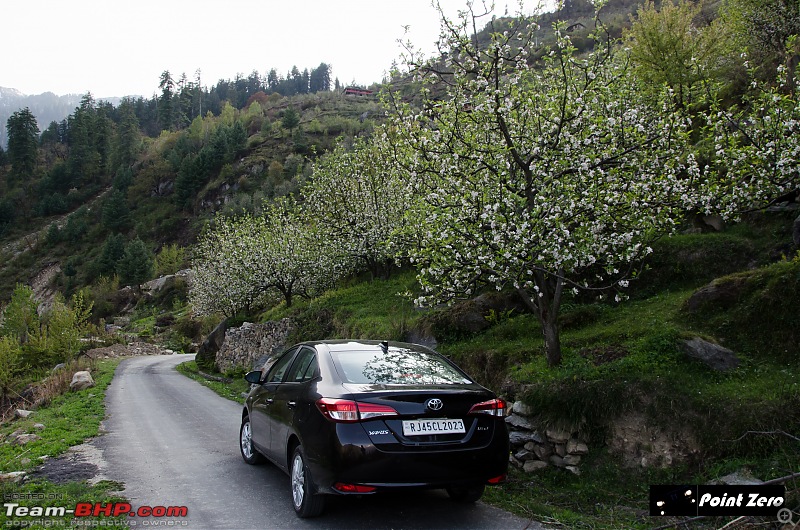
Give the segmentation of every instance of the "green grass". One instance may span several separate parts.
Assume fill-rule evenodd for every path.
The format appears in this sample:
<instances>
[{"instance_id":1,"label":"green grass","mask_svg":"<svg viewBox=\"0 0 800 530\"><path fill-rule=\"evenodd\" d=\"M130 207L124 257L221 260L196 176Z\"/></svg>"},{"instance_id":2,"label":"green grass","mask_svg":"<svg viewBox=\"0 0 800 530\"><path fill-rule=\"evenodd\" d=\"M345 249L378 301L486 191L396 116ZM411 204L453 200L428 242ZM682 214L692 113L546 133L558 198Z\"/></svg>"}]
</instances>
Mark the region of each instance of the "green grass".
<instances>
[{"instance_id":1,"label":"green grass","mask_svg":"<svg viewBox=\"0 0 800 530\"><path fill-rule=\"evenodd\" d=\"M77 392L70 392L54 398L48 406L40 408L29 418L12 421L0 426L0 468L1 472L22 471L29 472L39 465L44 457L54 458L64 453L72 446L80 444L98 434L101 420L105 417L104 404L105 390L111 381L119 359L98 361L92 373L96 386ZM17 502L22 506L64 507L71 510L79 502L91 502L108 503L125 501L115 492L121 489L121 484L105 481L92 485L85 482L75 482L56 484L42 478L32 478L20 484L0 484L0 491L5 502ZM13 431L37 434L41 438L20 446L7 441ZM10 518L4 509L0 514L0 526L9 526L38 519L25 517ZM43 524L71 528L73 516L57 517L47 516ZM35 424L43 424L45 429L36 429ZM108 522L110 518L102 518Z\"/></svg>"},{"instance_id":2,"label":"green grass","mask_svg":"<svg viewBox=\"0 0 800 530\"><path fill-rule=\"evenodd\" d=\"M54 457L63 453L70 447L81 443L85 440L97 435L100 424L105 415L104 404L104 393L113 376L114 371L119 360L98 361L92 375L96 386L77 392L70 392L54 398L49 406L36 410L28 419L18 419L0 426L0 435L4 440L13 432L21 431L38 435L41 439L27 444L23 447L7 443L0 443L0 468L3 472L16 471L27 471L39 465L41 457ZM41 430L35 429L34 424L42 424L46 427ZM30 460L26 464L24 459Z\"/></svg>"},{"instance_id":3,"label":"green grass","mask_svg":"<svg viewBox=\"0 0 800 530\"><path fill-rule=\"evenodd\" d=\"M261 321L276 320L289 316L301 325L290 338L297 341L327 338L360 338L400 340L420 317L420 313L414 309L411 299L403 294L415 288L416 282L414 272L396 273L388 279L376 279L371 281L355 282L351 285L330 291L310 301L298 299L290 309L281 304L260 316Z\"/></svg>"},{"instance_id":4,"label":"green grass","mask_svg":"<svg viewBox=\"0 0 800 530\"><path fill-rule=\"evenodd\" d=\"M241 393L249 391L251 385L245 381L242 376L231 377L232 382L227 383L210 380L201 375L199 370L195 361L188 361L177 365L177 370L184 375L193 379L206 386L224 398L243 404L244 400Z\"/></svg>"}]
</instances>

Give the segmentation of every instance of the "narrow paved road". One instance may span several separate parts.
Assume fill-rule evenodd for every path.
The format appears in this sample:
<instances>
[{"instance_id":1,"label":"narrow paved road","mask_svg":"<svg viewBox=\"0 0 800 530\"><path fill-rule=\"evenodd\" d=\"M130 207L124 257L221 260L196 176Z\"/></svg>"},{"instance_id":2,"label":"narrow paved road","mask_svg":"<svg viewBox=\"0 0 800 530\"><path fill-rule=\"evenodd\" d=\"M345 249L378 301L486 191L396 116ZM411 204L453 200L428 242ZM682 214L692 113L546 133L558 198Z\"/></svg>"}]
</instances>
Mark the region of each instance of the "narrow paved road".
<instances>
[{"instance_id":1,"label":"narrow paved road","mask_svg":"<svg viewBox=\"0 0 800 530\"><path fill-rule=\"evenodd\" d=\"M143 506L187 506L188 518L161 519L160 524L197 529L314 528L369 529L412 528L478 528L517 529L542 527L482 503L465 506L450 502L442 491L376 495L362 498L342 497L332 498L321 518L298 520L291 506L288 477L272 465L248 466L241 460L238 445L241 405L218 396L210 390L178 373L174 366L194 357L183 355L132 358L121 363L107 394L106 434L95 442L103 451L108 468L105 475L125 484L124 494L135 508ZM139 527L160 521L131 519Z\"/></svg>"}]
</instances>

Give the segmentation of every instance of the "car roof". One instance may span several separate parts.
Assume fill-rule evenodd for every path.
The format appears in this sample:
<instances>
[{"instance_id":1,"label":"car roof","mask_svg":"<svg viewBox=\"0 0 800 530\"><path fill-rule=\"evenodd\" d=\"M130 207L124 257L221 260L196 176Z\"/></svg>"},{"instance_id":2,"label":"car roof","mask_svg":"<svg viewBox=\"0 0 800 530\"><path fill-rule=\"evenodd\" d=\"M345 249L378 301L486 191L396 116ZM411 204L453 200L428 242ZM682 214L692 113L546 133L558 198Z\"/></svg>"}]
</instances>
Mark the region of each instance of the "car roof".
<instances>
[{"instance_id":1,"label":"car roof","mask_svg":"<svg viewBox=\"0 0 800 530\"><path fill-rule=\"evenodd\" d=\"M317 348L319 351L326 350L330 352L361 351L372 351L380 348L382 343L387 342L389 348L400 348L429 353L434 351L424 346L417 344L403 342L355 339L340 339L338 340L308 341L299 344Z\"/></svg>"}]
</instances>

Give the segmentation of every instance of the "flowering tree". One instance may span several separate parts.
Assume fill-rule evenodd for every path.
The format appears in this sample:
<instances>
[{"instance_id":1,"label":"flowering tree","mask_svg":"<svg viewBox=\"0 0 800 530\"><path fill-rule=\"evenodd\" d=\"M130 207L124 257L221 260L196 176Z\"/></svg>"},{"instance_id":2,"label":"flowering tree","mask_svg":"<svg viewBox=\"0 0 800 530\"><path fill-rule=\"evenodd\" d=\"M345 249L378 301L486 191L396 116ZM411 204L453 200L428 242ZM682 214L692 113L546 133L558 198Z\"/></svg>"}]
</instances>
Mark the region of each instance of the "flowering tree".
<instances>
[{"instance_id":1,"label":"flowering tree","mask_svg":"<svg viewBox=\"0 0 800 530\"><path fill-rule=\"evenodd\" d=\"M253 280L254 273L253 264L248 262L252 255L251 250L254 245L252 228L255 220L249 217L231 219L218 216L215 221L213 229L205 231L194 250L193 270L194 275L189 294L189 301L198 314L222 313L226 316L231 316L243 309L248 309L263 300L264 293L257 290Z\"/></svg>"},{"instance_id":2,"label":"flowering tree","mask_svg":"<svg viewBox=\"0 0 800 530\"><path fill-rule=\"evenodd\" d=\"M280 294L290 307L295 295L311 297L330 287L340 274L341 269L335 257L335 251L326 238L321 237L319 228L305 219L298 207L290 200L279 200L268 207L264 215L259 217L246 216L236 219L218 218L216 227L204 234L197 246L194 264L195 276L190 293L190 302L199 314L218 312L230 316L243 309L251 309L266 302L270 295Z\"/></svg>"},{"instance_id":3,"label":"flowering tree","mask_svg":"<svg viewBox=\"0 0 800 530\"><path fill-rule=\"evenodd\" d=\"M407 188L399 176L395 166L386 161L392 158L390 136L385 129L377 129L370 140L356 139L351 149L342 143L315 165L310 182L303 191L309 208L324 226L330 240L341 253L341 257L358 270L369 270L373 276L386 273L390 262L400 250L391 235L401 228L410 200Z\"/></svg>"},{"instance_id":4,"label":"flowering tree","mask_svg":"<svg viewBox=\"0 0 800 530\"><path fill-rule=\"evenodd\" d=\"M734 218L744 212L767 207L788 195L800 192L800 96L792 90L800 80L797 71L791 72L784 66L778 68L778 81L773 85L754 80L751 85L753 92L746 97L742 107L722 110L716 105L707 116L710 134L714 142L714 151L709 158L713 161L704 195L706 212L719 212L723 217Z\"/></svg>"},{"instance_id":5,"label":"flowering tree","mask_svg":"<svg viewBox=\"0 0 800 530\"><path fill-rule=\"evenodd\" d=\"M448 52L440 62L421 62L411 49L406 63L422 83L423 111L390 97L393 126L399 131L398 148L406 150L410 189L421 199L411 210L412 226L419 227L420 244L410 250L425 294L416 301L422 304L470 295L483 285L515 288L538 316L544 336L548 365L560 364L561 352L557 319L564 288L586 289L613 284L625 286L632 270L627 265L650 252L649 242L674 229L698 171L692 157L684 156L688 123L670 110L667 98L653 106L637 89L624 52L599 40L591 55L579 59L562 25L555 26L557 44L546 57L544 66L530 66L535 34L523 17L491 33L489 45L477 47L474 32L479 17L469 7L455 23L442 15L441 52Z\"/></svg>"}]
</instances>

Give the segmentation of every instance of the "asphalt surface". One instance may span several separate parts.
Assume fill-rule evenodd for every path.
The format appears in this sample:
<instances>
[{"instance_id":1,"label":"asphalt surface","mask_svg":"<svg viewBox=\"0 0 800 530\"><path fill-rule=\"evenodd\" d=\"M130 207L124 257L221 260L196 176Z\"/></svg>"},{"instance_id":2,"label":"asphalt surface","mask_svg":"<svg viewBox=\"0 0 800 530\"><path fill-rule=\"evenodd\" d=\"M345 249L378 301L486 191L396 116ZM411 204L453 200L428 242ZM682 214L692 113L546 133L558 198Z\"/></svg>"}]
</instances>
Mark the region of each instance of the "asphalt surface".
<instances>
[{"instance_id":1,"label":"asphalt surface","mask_svg":"<svg viewBox=\"0 0 800 530\"><path fill-rule=\"evenodd\" d=\"M330 497L321 517L302 520L296 517L291 505L288 476L270 464L251 467L242 461L238 445L241 405L220 397L204 386L178 373L175 366L194 357L185 355L136 357L122 362L106 394L108 419L103 423L107 433L96 441L104 455L108 478L125 484L124 494L135 509L144 506L186 506L189 516L154 519L130 518L129 525L138 527L157 525L176 528L209 529L273 529L306 528L362 529L463 529L539 529L544 527L482 503L464 505L451 502L441 490L397 494L391 493L361 497Z\"/></svg>"}]
</instances>

